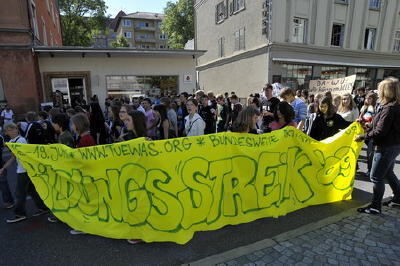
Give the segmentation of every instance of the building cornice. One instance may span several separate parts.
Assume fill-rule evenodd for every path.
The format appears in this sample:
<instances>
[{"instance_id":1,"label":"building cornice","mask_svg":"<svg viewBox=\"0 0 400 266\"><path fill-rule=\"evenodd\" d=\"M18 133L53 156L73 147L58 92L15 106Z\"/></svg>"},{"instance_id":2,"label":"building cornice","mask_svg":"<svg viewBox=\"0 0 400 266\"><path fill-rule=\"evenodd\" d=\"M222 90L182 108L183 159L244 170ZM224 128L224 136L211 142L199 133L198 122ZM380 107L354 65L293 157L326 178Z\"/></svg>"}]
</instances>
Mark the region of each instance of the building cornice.
<instances>
[{"instance_id":1,"label":"building cornice","mask_svg":"<svg viewBox=\"0 0 400 266\"><path fill-rule=\"evenodd\" d=\"M211 68L217 67L220 66L244 59L250 58L256 56L267 53L268 49L268 45L263 45L263 46L255 48L255 49L242 52L243 53L236 54L228 57L220 58L218 59L196 67L196 70L201 71Z\"/></svg>"}]
</instances>

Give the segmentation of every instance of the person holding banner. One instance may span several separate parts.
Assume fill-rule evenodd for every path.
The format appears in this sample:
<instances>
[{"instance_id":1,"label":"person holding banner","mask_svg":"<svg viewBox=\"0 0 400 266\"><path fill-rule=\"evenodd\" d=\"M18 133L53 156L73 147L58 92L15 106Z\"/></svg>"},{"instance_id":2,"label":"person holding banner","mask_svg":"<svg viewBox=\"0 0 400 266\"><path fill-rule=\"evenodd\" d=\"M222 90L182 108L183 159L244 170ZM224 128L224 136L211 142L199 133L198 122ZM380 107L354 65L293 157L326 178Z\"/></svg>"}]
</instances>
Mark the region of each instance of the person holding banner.
<instances>
[{"instance_id":1,"label":"person holding banner","mask_svg":"<svg viewBox=\"0 0 400 266\"><path fill-rule=\"evenodd\" d=\"M319 104L319 111L316 118L312 124L311 130L309 136L319 141L325 139L334 135L339 132L339 130L347 127L350 123L346 122L341 116L337 114L333 105L332 99L329 97L324 97Z\"/></svg>"},{"instance_id":2,"label":"person holding banner","mask_svg":"<svg viewBox=\"0 0 400 266\"><path fill-rule=\"evenodd\" d=\"M371 204L366 207L358 209L358 212L370 214L381 214L381 209L382 201L385 189L384 179L386 178L393 192L393 198L389 201L382 204L388 206L400 206L400 183L394 171L394 167L397 156L400 154L400 83L398 79L394 78L387 78L378 85L378 93L380 105L372 122L372 127L368 129L367 133L363 135L359 135L355 141L364 141L366 137L371 138L376 146L375 154L374 155L370 174L370 178L373 183L373 195Z\"/></svg>"}]
</instances>

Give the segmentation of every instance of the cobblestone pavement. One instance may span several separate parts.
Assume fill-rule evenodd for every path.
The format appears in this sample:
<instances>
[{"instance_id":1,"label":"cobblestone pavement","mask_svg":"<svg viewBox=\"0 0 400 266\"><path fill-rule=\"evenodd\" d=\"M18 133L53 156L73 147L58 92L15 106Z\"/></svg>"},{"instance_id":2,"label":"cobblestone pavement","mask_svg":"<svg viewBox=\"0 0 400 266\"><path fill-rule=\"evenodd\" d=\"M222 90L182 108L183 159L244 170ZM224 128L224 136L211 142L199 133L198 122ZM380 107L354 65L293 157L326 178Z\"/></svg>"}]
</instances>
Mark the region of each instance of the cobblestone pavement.
<instances>
[{"instance_id":1,"label":"cobblestone pavement","mask_svg":"<svg viewBox=\"0 0 400 266\"><path fill-rule=\"evenodd\" d=\"M240 265L320 265L324 264L343 265L400 265L400 208L383 207L383 215L378 216L354 213L354 215L347 217L336 222L283 241L273 241L273 244L268 247L243 255L234 259L217 264L221 266Z\"/></svg>"}]
</instances>

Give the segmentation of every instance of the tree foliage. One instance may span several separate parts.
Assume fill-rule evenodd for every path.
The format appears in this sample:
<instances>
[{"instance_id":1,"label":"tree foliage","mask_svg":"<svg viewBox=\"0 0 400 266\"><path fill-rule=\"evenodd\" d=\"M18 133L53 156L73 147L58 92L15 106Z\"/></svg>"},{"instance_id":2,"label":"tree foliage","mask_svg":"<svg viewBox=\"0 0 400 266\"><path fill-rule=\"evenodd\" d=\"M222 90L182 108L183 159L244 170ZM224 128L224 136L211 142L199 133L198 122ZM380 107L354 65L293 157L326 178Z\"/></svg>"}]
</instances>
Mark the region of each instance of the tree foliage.
<instances>
[{"instance_id":1,"label":"tree foliage","mask_svg":"<svg viewBox=\"0 0 400 266\"><path fill-rule=\"evenodd\" d=\"M194 38L194 0L178 0L176 3L169 1L165 9L164 8L165 17L162 28L163 32L167 34L169 39L168 42L170 47L175 48L184 48L187 41Z\"/></svg>"},{"instance_id":2,"label":"tree foliage","mask_svg":"<svg viewBox=\"0 0 400 266\"><path fill-rule=\"evenodd\" d=\"M116 48L125 47L129 47L129 43L127 39L123 36L122 36L120 37L119 37L117 41L116 41L111 44L112 46L112 47Z\"/></svg>"},{"instance_id":3,"label":"tree foliage","mask_svg":"<svg viewBox=\"0 0 400 266\"><path fill-rule=\"evenodd\" d=\"M59 5L61 16L62 33L63 41L63 45L68 46L90 46L93 40L93 36L105 31L107 17L105 16L107 8L103 0L59 0Z\"/></svg>"}]
</instances>

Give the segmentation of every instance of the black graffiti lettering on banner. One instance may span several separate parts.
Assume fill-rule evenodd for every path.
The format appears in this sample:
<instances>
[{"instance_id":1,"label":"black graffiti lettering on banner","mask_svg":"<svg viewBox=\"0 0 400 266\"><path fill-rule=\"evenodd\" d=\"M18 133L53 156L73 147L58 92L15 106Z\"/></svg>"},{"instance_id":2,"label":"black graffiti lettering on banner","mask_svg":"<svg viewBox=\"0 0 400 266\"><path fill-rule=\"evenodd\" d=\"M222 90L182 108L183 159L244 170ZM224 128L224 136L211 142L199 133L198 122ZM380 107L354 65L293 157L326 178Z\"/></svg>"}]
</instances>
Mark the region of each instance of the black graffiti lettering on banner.
<instances>
[{"instance_id":1,"label":"black graffiti lettering on banner","mask_svg":"<svg viewBox=\"0 0 400 266\"><path fill-rule=\"evenodd\" d=\"M40 187L39 194L53 213L76 211L84 217L91 217L101 222L112 221L136 226L149 225L155 230L165 232L175 232L188 229L197 224L213 224L223 217L245 216L252 212L278 207L286 202L310 203L316 193L315 188L310 185L309 179L317 179L321 187L328 187L343 191L351 191L355 164L355 151L349 147L340 147L333 156L326 157L322 151L315 151L313 158L296 145L283 152L261 152L257 158L241 155L210 161L202 157L193 157L184 161L177 177L159 168L147 169L140 164L128 163L118 168L106 169L103 177L96 176L78 169L73 169L69 172L57 169L50 165L41 163L36 166L23 162L36 187ZM242 200L246 197L254 200Z\"/></svg>"},{"instance_id":2,"label":"black graffiti lettering on banner","mask_svg":"<svg viewBox=\"0 0 400 266\"><path fill-rule=\"evenodd\" d=\"M222 134L217 134L213 135L208 135L208 137L214 147L216 147L222 145L230 146L231 145L235 146L250 147L261 147L270 146L275 143L279 142L279 138L277 136L269 134L265 134L252 136L242 136L240 137Z\"/></svg>"}]
</instances>

